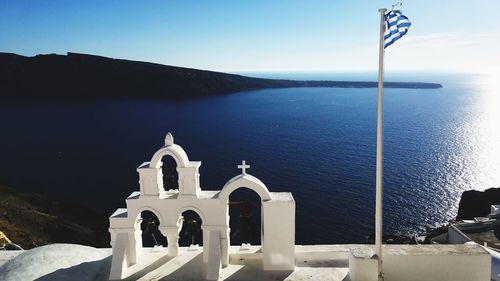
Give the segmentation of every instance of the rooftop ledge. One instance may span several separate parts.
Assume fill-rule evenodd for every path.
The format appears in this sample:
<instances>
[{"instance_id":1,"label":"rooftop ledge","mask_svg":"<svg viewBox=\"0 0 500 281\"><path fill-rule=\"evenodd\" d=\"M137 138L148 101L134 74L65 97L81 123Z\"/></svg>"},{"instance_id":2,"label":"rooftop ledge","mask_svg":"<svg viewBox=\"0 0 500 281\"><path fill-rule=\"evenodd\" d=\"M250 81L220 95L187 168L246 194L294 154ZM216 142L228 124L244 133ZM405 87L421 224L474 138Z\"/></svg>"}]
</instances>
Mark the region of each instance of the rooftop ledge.
<instances>
[{"instance_id":1,"label":"rooftop ledge","mask_svg":"<svg viewBox=\"0 0 500 281\"><path fill-rule=\"evenodd\" d=\"M263 271L261 265L262 254L259 246L252 246L248 249L242 249L238 246L230 246L230 264L221 270L220 280L315 280L352 281L349 272L349 257L351 250L371 251L374 245L362 245L348 244L346 245L297 245L295 249L296 253L296 267L294 271ZM54 244L25 251L0 251L0 271L0 279L7 280L14 275L21 278L29 276L46 280L57 280L64 277L66 273L75 272L86 274L73 275L72 281L87 280L101 281L107 280L110 264L111 249L98 249L85 246L65 244ZM473 268L474 261L479 257L490 259L488 252L477 245L384 245L384 254L388 259L393 255L399 263L398 270L403 271L424 267L428 268L445 266L441 269L445 271L453 267L455 271L460 271L460 264L454 264L457 260L443 258L443 257L462 256L465 262L473 261L466 270L470 271L479 270ZM143 248L142 253L155 266L135 275L134 280L203 280L202 252L204 247L195 248L181 247L179 256L172 258L167 256L167 249L163 247L157 248ZM61 268L56 261L58 255L65 259ZM386 264L388 272L387 281L392 281L390 277L390 262ZM416 260L406 256L422 256L422 259ZM72 253L82 253L68 255L68 250ZM91 262L92 268L85 265ZM443 261L443 265L437 264Z\"/></svg>"},{"instance_id":2,"label":"rooftop ledge","mask_svg":"<svg viewBox=\"0 0 500 281\"><path fill-rule=\"evenodd\" d=\"M277 201L290 202L294 201L292 194L289 192L269 192L273 201ZM220 191L216 190L202 190L198 192L198 199L213 199L217 198ZM145 196L160 197L160 199L177 199L179 192L176 188L175 190L168 190L161 194L157 195L142 195ZM138 199L141 195L139 191L134 191L128 196L126 200L133 200Z\"/></svg>"}]
</instances>

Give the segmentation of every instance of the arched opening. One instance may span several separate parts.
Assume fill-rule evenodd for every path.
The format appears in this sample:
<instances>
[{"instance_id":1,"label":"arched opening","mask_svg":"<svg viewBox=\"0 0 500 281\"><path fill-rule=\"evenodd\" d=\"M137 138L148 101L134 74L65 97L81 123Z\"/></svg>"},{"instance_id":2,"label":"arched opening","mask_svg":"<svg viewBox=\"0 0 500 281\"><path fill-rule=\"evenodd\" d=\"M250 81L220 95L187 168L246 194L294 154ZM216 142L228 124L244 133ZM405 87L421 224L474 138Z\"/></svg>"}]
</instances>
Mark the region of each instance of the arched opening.
<instances>
[{"instance_id":1,"label":"arched opening","mask_svg":"<svg viewBox=\"0 0 500 281\"><path fill-rule=\"evenodd\" d=\"M167 246L167 239L162 234L159 229L160 221L158 217L151 211L147 210L141 212L139 217L140 223L140 227L142 232L141 237L142 235L142 243L143 247Z\"/></svg>"},{"instance_id":2,"label":"arched opening","mask_svg":"<svg viewBox=\"0 0 500 281\"><path fill-rule=\"evenodd\" d=\"M163 188L167 191L173 189L179 189L178 182L179 179L177 169L177 164L173 157L168 155L166 155L161 159L162 163L161 169L163 177Z\"/></svg>"},{"instance_id":3,"label":"arched opening","mask_svg":"<svg viewBox=\"0 0 500 281\"><path fill-rule=\"evenodd\" d=\"M198 213L192 210L187 210L181 213L181 217L182 223L182 227L179 233L179 246L187 246L196 245L203 246L203 232L201 227L203 223L202 219Z\"/></svg>"},{"instance_id":4,"label":"arched opening","mask_svg":"<svg viewBox=\"0 0 500 281\"><path fill-rule=\"evenodd\" d=\"M229 212L228 213L230 217L229 225L230 229L230 241L231 245L241 245L244 243L254 245L261 245L261 233L262 217L261 198L256 192L248 188L243 187L237 189L230 193L228 203Z\"/></svg>"}]
</instances>

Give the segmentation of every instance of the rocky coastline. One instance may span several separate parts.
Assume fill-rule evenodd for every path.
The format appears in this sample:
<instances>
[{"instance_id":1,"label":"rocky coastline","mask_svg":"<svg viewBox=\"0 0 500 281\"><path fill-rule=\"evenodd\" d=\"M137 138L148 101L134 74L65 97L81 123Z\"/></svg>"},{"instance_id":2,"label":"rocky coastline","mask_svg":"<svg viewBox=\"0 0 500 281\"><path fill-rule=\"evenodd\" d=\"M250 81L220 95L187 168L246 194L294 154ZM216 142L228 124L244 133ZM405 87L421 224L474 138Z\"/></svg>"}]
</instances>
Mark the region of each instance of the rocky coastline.
<instances>
[{"instance_id":1,"label":"rocky coastline","mask_svg":"<svg viewBox=\"0 0 500 281\"><path fill-rule=\"evenodd\" d=\"M483 191L471 190L463 192L460 200L456 220L467 220L474 219L474 217L483 217L487 216L490 212L490 206L500 204L500 186L495 188L489 188Z\"/></svg>"},{"instance_id":2,"label":"rocky coastline","mask_svg":"<svg viewBox=\"0 0 500 281\"><path fill-rule=\"evenodd\" d=\"M73 204L57 202L47 197L33 193L21 193L6 185L0 184L0 230L14 243L26 249L54 243L71 243L91 246L96 247L109 247L108 214L102 211L86 207Z\"/></svg>"},{"instance_id":3,"label":"rocky coastline","mask_svg":"<svg viewBox=\"0 0 500 281\"><path fill-rule=\"evenodd\" d=\"M321 81L311 80L307 81L257 78L225 73L172 66L146 62L117 59L85 54L71 53L64 55L51 54L28 57L10 53L0 53L0 98L4 100L76 100L129 98L134 99L150 99L161 100L184 99L270 88L311 87L361 88L375 88L379 85L374 81ZM443 88L439 83L407 82L385 82L384 87L389 88L428 89Z\"/></svg>"}]
</instances>

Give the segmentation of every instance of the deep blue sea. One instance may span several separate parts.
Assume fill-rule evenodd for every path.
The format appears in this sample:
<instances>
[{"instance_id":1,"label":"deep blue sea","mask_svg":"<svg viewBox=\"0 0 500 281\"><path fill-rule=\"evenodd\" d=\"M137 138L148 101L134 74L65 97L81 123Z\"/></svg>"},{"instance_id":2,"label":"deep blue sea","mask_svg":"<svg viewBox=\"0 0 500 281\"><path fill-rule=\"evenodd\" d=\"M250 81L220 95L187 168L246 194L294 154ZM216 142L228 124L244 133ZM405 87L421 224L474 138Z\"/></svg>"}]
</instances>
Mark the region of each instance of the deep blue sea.
<instances>
[{"instance_id":1,"label":"deep blue sea","mask_svg":"<svg viewBox=\"0 0 500 281\"><path fill-rule=\"evenodd\" d=\"M169 131L173 133L176 143L184 148L192 161L203 161L200 169L202 189L221 189L225 182L240 172L236 167L244 158L251 166L248 172L262 180L271 191L291 191L296 201L296 240L298 244L353 243L363 242L374 228L377 89L302 88L251 91L184 101L124 101L114 100L86 102L1 102L0 107L0 181L9 184L22 191L42 192L58 200L66 200L109 210L125 206L125 198L133 191L138 190L138 176L136 168L162 146L165 134ZM437 226L454 218L462 191L472 189L482 190L494 186L500 186L500 91L495 77L473 75L425 74L386 74L386 81L416 81L441 83L445 88L432 90L386 89L384 109L384 227L386 232L405 234L421 232L427 227ZM376 74L300 73L251 73L255 76L298 79L376 80Z\"/></svg>"}]
</instances>

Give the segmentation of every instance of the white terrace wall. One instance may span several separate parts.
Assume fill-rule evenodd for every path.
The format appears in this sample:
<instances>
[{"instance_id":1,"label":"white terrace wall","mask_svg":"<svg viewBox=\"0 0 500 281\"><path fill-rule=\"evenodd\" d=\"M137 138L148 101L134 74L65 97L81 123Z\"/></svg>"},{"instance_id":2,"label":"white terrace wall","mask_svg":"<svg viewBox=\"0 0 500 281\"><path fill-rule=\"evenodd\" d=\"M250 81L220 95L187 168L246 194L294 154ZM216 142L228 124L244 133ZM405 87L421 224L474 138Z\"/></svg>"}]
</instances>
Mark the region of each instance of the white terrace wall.
<instances>
[{"instance_id":1,"label":"white terrace wall","mask_svg":"<svg viewBox=\"0 0 500 281\"><path fill-rule=\"evenodd\" d=\"M453 281L486 281L490 280L491 268L491 256L478 245L422 245L418 246L412 245L402 246L389 246L389 253L384 258L385 269L384 273L387 281L405 280L410 281L432 280Z\"/></svg>"},{"instance_id":2,"label":"white terrace wall","mask_svg":"<svg viewBox=\"0 0 500 281\"><path fill-rule=\"evenodd\" d=\"M291 193L271 193L272 201L263 202L262 206L263 224L262 229L263 233L262 237L263 257L263 264L264 270L293 270L295 266L295 203Z\"/></svg>"},{"instance_id":3,"label":"white terrace wall","mask_svg":"<svg viewBox=\"0 0 500 281\"><path fill-rule=\"evenodd\" d=\"M420 281L424 280L433 281L489 281L491 272L491 257L483 248L477 245L384 245L383 250L383 269L385 281ZM367 255L357 255L355 250L353 250L349 262L349 273L352 281L377 281L377 260Z\"/></svg>"}]
</instances>

